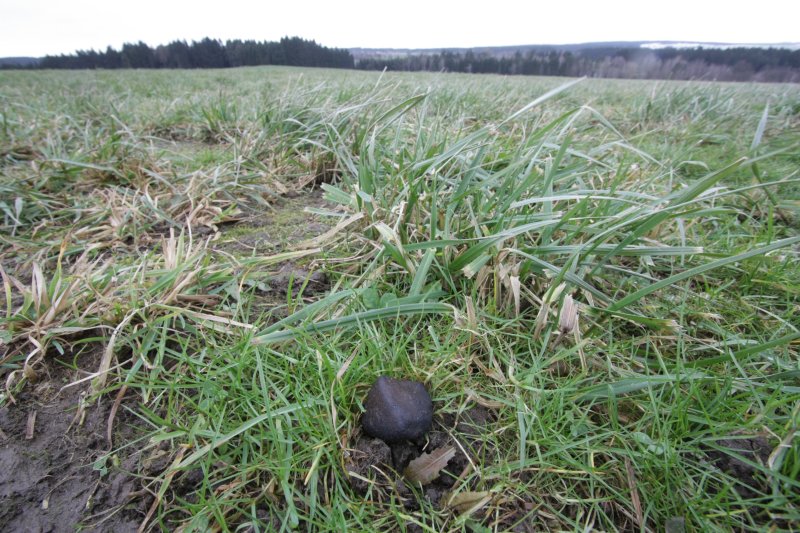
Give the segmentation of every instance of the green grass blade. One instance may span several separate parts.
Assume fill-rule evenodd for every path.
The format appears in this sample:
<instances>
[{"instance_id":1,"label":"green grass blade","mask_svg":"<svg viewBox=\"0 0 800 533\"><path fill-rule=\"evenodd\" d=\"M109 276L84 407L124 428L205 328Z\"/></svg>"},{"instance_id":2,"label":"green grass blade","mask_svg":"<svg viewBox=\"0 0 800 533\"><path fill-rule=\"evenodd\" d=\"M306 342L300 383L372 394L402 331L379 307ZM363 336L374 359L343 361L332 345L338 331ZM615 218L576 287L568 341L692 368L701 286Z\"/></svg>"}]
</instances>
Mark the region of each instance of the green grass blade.
<instances>
[{"instance_id":1,"label":"green grass blade","mask_svg":"<svg viewBox=\"0 0 800 533\"><path fill-rule=\"evenodd\" d=\"M688 278L696 276L727 265L738 262L779 249L787 247L800 242L800 237L794 237L777 241L769 245L758 248L733 256L723 258L685 271L645 287L631 294L620 300L609 308L610 311L616 311L621 310L644 297L658 290Z\"/></svg>"},{"instance_id":2,"label":"green grass blade","mask_svg":"<svg viewBox=\"0 0 800 533\"><path fill-rule=\"evenodd\" d=\"M454 309L451 305L438 303L419 303L417 304L406 304L370 310L320 322L307 324L296 328L275 331L254 337L253 344L262 345L282 342L307 333L319 333L341 328L355 327L364 322L417 315L432 314L446 314L453 313Z\"/></svg>"}]
</instances>

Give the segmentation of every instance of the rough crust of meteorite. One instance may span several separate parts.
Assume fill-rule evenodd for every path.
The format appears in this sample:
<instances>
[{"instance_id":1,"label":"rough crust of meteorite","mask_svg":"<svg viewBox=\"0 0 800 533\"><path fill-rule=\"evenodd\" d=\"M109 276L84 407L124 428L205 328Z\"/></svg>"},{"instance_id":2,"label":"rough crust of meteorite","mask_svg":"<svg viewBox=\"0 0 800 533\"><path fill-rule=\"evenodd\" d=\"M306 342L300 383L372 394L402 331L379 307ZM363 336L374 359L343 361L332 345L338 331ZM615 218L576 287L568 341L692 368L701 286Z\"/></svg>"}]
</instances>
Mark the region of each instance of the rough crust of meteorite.
<instances>
[{"instance_id":1,"label":"rough crust of meteorite","mask_svg":"<svg viewBox=\"0 0 800 533\"><path fill-rule=\"evenodd\" d=\"M422 383L414 381L398 380L382 376L378 378L368 394L365 404L366 410L362 419L362 426L367 435L380 439L388 443L419 439L431 428L433 412L432 399Z\"/></svg>"}]
</instances>

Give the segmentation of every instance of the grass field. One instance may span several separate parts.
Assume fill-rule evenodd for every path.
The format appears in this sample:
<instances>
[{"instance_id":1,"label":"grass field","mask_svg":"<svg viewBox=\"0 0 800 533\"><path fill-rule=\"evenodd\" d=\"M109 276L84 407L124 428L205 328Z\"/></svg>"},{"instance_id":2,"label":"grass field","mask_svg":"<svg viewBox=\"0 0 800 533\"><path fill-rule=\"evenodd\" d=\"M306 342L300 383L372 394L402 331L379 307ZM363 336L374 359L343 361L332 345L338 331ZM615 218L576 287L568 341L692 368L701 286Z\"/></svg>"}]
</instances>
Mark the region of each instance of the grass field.
<instances>
[{"instance_id":1,"label":"grass field","mask_svg":"<svg viewBox=\"0 0 800 533\"><path fill-rule=\"evenodd\" d=\"M800 86L589 80L255 68L218 71L12 72L0 73L0 262L3 286L0 416L0 523L10 530L34 523L102 530L265 531L538 531L577 530L710 531L800 529L800 187ZM389 448L362 435L359 422L367 389L380 374L423 381L434 399L435 425L426 442ZM418 454L447 446L457 453L436 481L421 486L398 474Z\"/></svg>"}]
</instances>

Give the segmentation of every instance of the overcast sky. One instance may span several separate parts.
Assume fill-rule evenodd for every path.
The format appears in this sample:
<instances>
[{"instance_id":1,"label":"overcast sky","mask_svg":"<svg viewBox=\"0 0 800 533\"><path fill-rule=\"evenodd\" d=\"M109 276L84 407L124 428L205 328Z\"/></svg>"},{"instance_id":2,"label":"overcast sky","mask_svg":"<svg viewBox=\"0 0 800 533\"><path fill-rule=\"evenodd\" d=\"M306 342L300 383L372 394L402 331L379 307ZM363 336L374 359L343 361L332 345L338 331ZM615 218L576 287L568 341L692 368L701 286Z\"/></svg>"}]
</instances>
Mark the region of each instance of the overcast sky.
<instances>
[{"instance_id":1,"label":"overcast sky","mask_svg":"<svg viewBox=\"0 0 800 533\"><path fill-rule=\"evenodd\" d=\"M399 48L459 47L529 44L557 44L620 40L663 40L753 43L800 41L800 0L743 2L695 0L645 1L623 0L593 0L529 1L485 0L481 2L421 0L370 1L296 0L269 1L217 0L137 0L125 2L110 0L0 0L0 56L34 56L72 52L78 49L98 49L141 40L153 46L178 39L197 40L202 38L276 40L285 35L314 39L325 46Z\"/></svg>"}]
</instances>

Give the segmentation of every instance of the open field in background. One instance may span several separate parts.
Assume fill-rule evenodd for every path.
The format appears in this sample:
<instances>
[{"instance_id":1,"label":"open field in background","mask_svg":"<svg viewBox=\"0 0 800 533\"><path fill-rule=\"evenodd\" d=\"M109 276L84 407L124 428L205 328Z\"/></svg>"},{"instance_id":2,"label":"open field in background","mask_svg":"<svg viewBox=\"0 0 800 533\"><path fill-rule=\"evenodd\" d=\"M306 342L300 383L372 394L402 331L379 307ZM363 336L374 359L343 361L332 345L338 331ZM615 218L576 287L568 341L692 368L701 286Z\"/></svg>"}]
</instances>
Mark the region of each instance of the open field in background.
<instances>
[{"instance_id":1,"label":"open field in background","mask_svg":"<svg viewBox=\"0 0 800 533\"><path fill-rule=\"evenodd\" d=\"M0 73L0 262L4 294L0 327L0 522L7 529L80 523L101 530L168 530L531 531L575 529L673 531L795 529L800 527L800 332L800 86L586 80L566 87L563 79L254 68L213 71L15 72ZM379 374L424 381L434 400L435 427L423 445L390 448L361 435L359 419L367 389ZM452 446L456 454L436 481L421 487L395 474L419 453Z\"/></svg>"}]
</instances>

